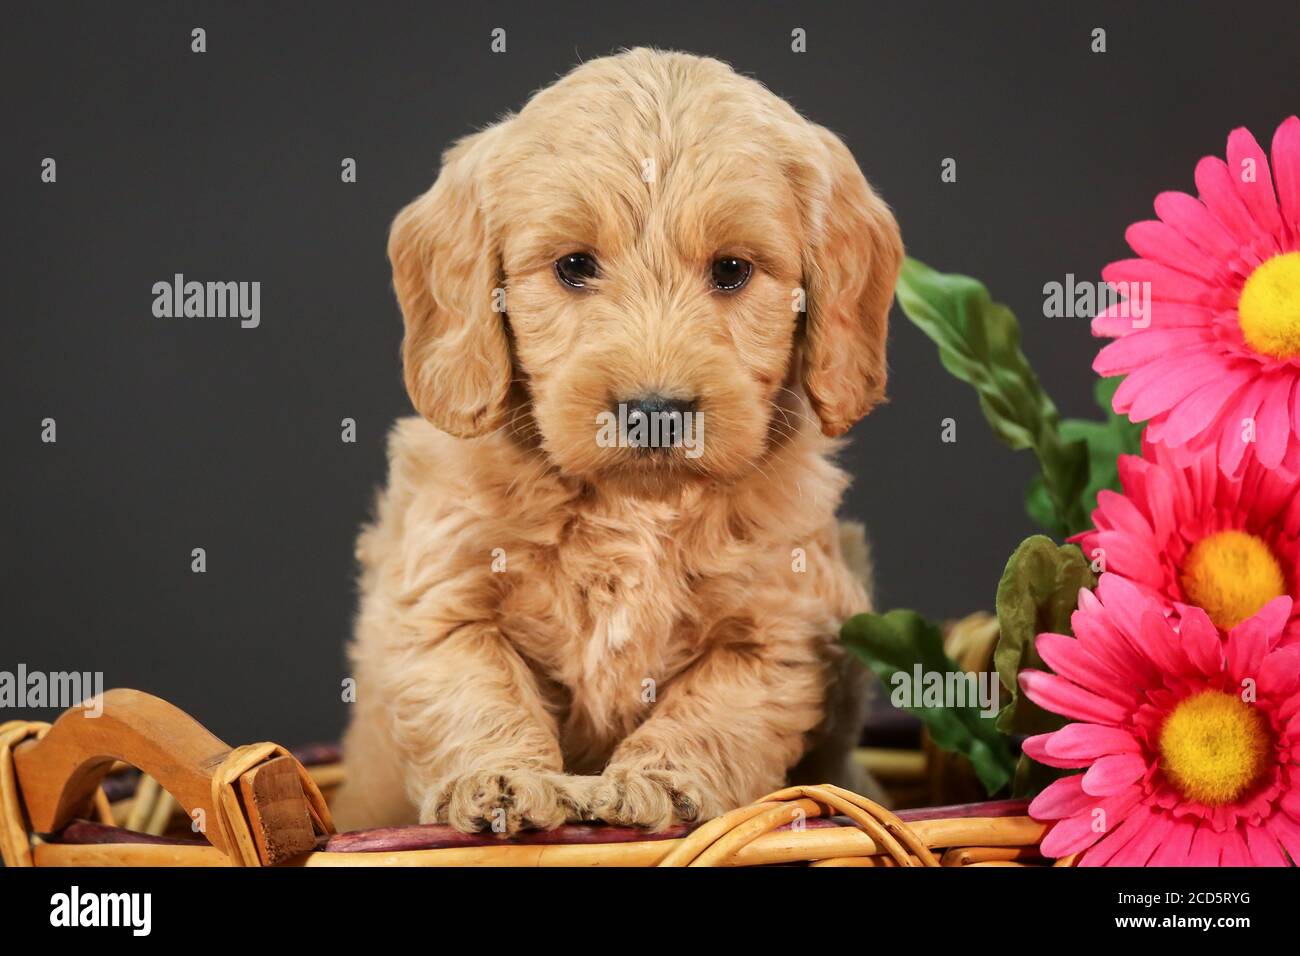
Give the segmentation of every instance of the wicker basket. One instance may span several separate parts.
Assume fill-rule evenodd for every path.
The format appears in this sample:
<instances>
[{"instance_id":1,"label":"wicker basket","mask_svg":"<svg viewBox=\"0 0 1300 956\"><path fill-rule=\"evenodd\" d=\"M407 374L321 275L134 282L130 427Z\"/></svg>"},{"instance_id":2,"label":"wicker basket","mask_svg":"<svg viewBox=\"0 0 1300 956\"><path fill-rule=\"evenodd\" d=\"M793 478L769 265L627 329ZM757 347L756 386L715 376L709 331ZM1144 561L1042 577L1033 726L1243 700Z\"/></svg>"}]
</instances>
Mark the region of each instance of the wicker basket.
<instances>
[{"instance_id":1,"label":"wicker basket","mask_svg":"<svg viewBox=\"0 0 1300 956\"><path fill-rule=\"evenodd\" d=\"M343 777L335 748L312 748L294 753L270 742L231 749L181 710L151 695L121 688L102 695L102 715L88 720L77 706L52 724L16 721L0 725L0 850L7 866L735 866L786 864L825 866L1019 866L1048 864L1037 848L1047 826L1026 816L1023 802L1006 801L894 813L860 795L831 785L790 787L694 828L680 827L656 834L621 826L571 825L508 839L429 825L335 834L328 799ZM868 751L861 759L889 783L927 769L913 760L886 761Z\"/></svg>"}]
</instances>

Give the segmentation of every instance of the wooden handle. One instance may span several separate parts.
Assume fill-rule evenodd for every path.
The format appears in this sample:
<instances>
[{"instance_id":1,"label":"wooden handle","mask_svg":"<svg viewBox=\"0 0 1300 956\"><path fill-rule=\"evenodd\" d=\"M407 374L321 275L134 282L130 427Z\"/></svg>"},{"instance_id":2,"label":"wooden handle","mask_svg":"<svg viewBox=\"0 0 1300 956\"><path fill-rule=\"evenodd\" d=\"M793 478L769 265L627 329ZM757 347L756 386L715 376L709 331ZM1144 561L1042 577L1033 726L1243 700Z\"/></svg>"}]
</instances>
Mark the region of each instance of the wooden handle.
<instances>
[{"instance_id":1,"label":"wooden handle","mask_svg":"<svg viewBox=\"0 0 1300 956\"><path fill-rule=\"evenodd\" d=\"M237 862L273 864L315 847L314 817L320 821L301 786L294 786L301 769L291 757L269 753L238 776L239 801L223 800L220 772L234 751L182 710L153 695L128 689L114 689L104 693L98 707L91 709L83 704L65 711L41 739L23 742L14 750L14 767L28 818L35 833L53 833L87 811L95 792L114 761L124 761L152 777L195 819L204 821L203 834L216 847ZM237 821L238 831L231 830L231 807L239 808L248 819ZM237 835L242 832L252 836L241 845ZM255 848L255 858L250 860L249 846Z\"/></svg>"}]
</instances>

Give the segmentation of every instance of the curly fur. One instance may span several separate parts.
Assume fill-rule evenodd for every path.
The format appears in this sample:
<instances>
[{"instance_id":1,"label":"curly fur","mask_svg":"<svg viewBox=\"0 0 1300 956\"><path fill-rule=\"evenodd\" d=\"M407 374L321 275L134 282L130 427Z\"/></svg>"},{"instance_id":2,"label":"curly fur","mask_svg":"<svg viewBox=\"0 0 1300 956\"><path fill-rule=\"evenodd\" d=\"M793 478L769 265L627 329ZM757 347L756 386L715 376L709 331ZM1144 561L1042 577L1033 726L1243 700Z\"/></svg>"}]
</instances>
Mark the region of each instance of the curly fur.
<instances>
[{"instance_id":1,"label":"curly fur","mask_svg":"<svg viewBox=\"0 0 1300 956\"><path fill-rule=\"evenodd\" d=\"M712 59L640 49L583 64L502 121L450 148L435 186L397 215L389 241L394 283L406 322L403 361L408 392L421 417L398 421L390 438L390 482L358 544L362 599L351 652L359 694L345 744L348 779L335 815L347 827L426 821L504 832L594 818L658 828L718 814L778 787L794 771L847 783L849 752L862 719L863 674L838 648L838 624L869 605L864 539L833 517L848 478L831 461L838 437L883 397L887 314L902 254L897 227L841 141L753 81ZM614 401L648 390L695 397L707 423L703 453L698 459L598 446L594 416ZM711 260L724 253L753 261L754 273L743 290L722 295L707 283ZM602 270L586 291L563 287L552 263L574 250L592 253ZM806 294L806 316L794 310L799 289Z\"/></svg>"}]
</instances>

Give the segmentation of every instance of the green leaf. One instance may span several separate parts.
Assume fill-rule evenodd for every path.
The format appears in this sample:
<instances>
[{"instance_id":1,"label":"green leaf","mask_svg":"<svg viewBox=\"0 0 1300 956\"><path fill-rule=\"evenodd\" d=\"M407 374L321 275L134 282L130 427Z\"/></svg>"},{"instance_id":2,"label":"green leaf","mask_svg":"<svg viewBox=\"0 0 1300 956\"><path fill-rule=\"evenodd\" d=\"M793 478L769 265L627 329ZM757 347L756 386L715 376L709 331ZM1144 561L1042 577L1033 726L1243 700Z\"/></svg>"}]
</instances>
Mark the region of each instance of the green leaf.
<instances>
[{"instance_id":1,"label":"green leaf","mask_svg":"<svg viewBox=\"0 0 1300 956\"><path fill-rule=\"evenodd\" d=\"M997 437L1013 449L1033 449L1040 465L1043 490L1036 502L1036 512L1045 518L1050 504L1052 519L1047 527L1063 534L1086 527L1088 516L1082 504L1089 477L1087 446L1081 440L1070 440L1061 434L1059 415L1020 348L1020 326L1008 307L993 302L984 286L968 276L940 273L909 257L904 264L897 289L898 302L909 319L938 345L941 362L950 373L976 388L983 414Z\"/></svg>"},{"instance_id":2,"label":"green leaf","mask_svg":"<svg viewBox=\"0 0 1300 956\"><path fill-rule=\"evenodd\" d=\"M1082 497L1082 510L1089 515L1096 506L1098 494L1105 489L1120 491L1117 463L1120 455L1140 455L1143 425L1130 422L1126 416L1116 415L1111 409L1111 398L1122 379L1101 379L1096 383L1095 394L1098 403L1107 415L1106 421L1100 422L1078 419L1064 419L1059 426L1062 439L1069 441L1083 441L1088 449L1088 481ZM1053 528L1051 506L1040 476L1035 476L1026 493L1026 512L1037 522L1048 529ZM1091 527L1091 518L1082 525L1065 529L1066 533L1073 534Z\"/></svg>"},{"instance_id":3,"label":"green leaf","mask_svg":"<svg viewBox=\"0 0 1300 956\"><path fill-rule=\"evenodd\" d=\"M1078 547L1072 545L1058 546L1048 537L1037 535L1024 540L1009 559L997 590L996 609L999 625L999 639L994 654L994 661L1001 681L1010 698L999 714L997 726L1003 733L1034 734L1049 732L1063 725L1066 719L1042 709L1020 693L1018 675L1024 667L1050 671L1033 645L1038 634L1048 632L1072 635L1070 618L1077 605L1079 589L1095 587L1096 578Z\"/></svg>"},{"instance_id":4,"label":"green leaf","mask_svg":"<svg viewBox=\"0 0 1300 956\"><path fill-rule=\"evenodd\" d=\"M1126 416L1116 415L1111 409L1111 401L1115 391L1122 379L1100 379L1095 386L1096 401L1108 416L1103 423L1076 419L1067 419L1061 423L1061 435L1067 440L1083 440L1088 447L1089 463L1089 477L1083 500L1084 508L1089 514L1095 508L1099 492L1105 489L1120 490L1117 464L1118 456L1126 454L1141 454L1142 425L1130 422ZM1091 519L1082 526L1070 529L1071 533L1091 528Z\"/></svg>"},{"instance_id":5,"label":"green leaf","mask_svg":"<svg viewBox=\"0 0 1300 956\"><path fill-rule=\"evenodd\" d=\"M1030 518L1041 527L1048 530L1057 530L1057 520L1056 513L1045 487L1040 473L1032 479L1026 490L1025 501L1025 509Z\"/></svg>"},{"instance_id":6,"label":"green leaf","mask_svg":"<svg viewBox=\"0 0 1300 956\"><path fill-rule=\"evenodd\" d=\"M1015 763L1008 741L996 728L994 720L982 715L977 702L968 702L961 705L925 706L920 688L912 686L916 667L920 667L924 680L933 680L927 675L937 675L946 682L946 675L964 673L944 654L941 630L911 610L894 610L885 615L859 614L849 619L842 628L841 640L876 673L889 690L896 694L904 687L911 687L911 705L904 708L924 721L934 743L944 749L962 754L970 760L980 780L990 795L1002 790L1012 779Z\"/></svg>"}]
</instances>

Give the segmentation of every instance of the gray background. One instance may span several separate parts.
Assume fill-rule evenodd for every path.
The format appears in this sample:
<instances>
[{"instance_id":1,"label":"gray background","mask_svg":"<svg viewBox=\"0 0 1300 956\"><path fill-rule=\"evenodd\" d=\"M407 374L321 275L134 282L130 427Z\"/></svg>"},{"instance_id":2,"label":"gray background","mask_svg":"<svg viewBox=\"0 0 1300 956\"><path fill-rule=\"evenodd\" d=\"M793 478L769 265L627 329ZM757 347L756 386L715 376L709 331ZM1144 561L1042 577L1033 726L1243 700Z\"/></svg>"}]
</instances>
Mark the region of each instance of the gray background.
<instances>
[{"instance_id":1,"label":"gray background","mask_svg":"<svg viewBox=\"0 0 1300 956\"><path fill-rule=\"evenodd\" d=\"M1104 263L1127 254L1122 234L1163 188L1191 189L1195 160L1223 150L1227 132L1244 123L1266 144L1277 124L1300 106L1296 4L1128 5L657 3L238 5L31 4L3 13L3 307L0 669L104 670L108 685L149 689L192 711L233 744L271 738L288 744L337 735L346 717L338 692L355 600L352 543L384 473L383 440L390 421L408 411L397 360L401 329L384 254L386 228L396 209L432 182L440 150L582 60L633 44L680 48L727 59L845 137L867 174L897 211L910 252L938 267L979 276L1022 317L1025 349L1066 414L1090 415L1094 343L1083 320L1042 318L1042 285L1071 273L1093 280ZM1032 529L1020 503L1032 461L994 443L971 392L944 374L932 346L896 312L891 337L891 402L856 428L845 461L857 479L844 511L867 520L876 545L881 607L913 606L936 618L989 606L1006 555ZM151 285L178 272L199 280L260 280L262 327L241 331L236 320L153 318ZM191 27L207 28L208 53L189 52ZM1090 53L1090 29L1107 28L1109 52ZM940 419L958 419L958 443L940 443ZM359 183L339 182L344 156L358 159ZM57 185L38 181L44 156L58 160ZM339 442L339 420L358 420L357 444ZM207 548L208 573L190 573L190 550ZM57 418L58 444L41 444L40 421ZM958 159L958 183L940 183L942 158ZM808 30L808 53L789 52L793 27ZM490 53L489 32L508 30L508 53Z\"/></svg>"}]
</instances>

